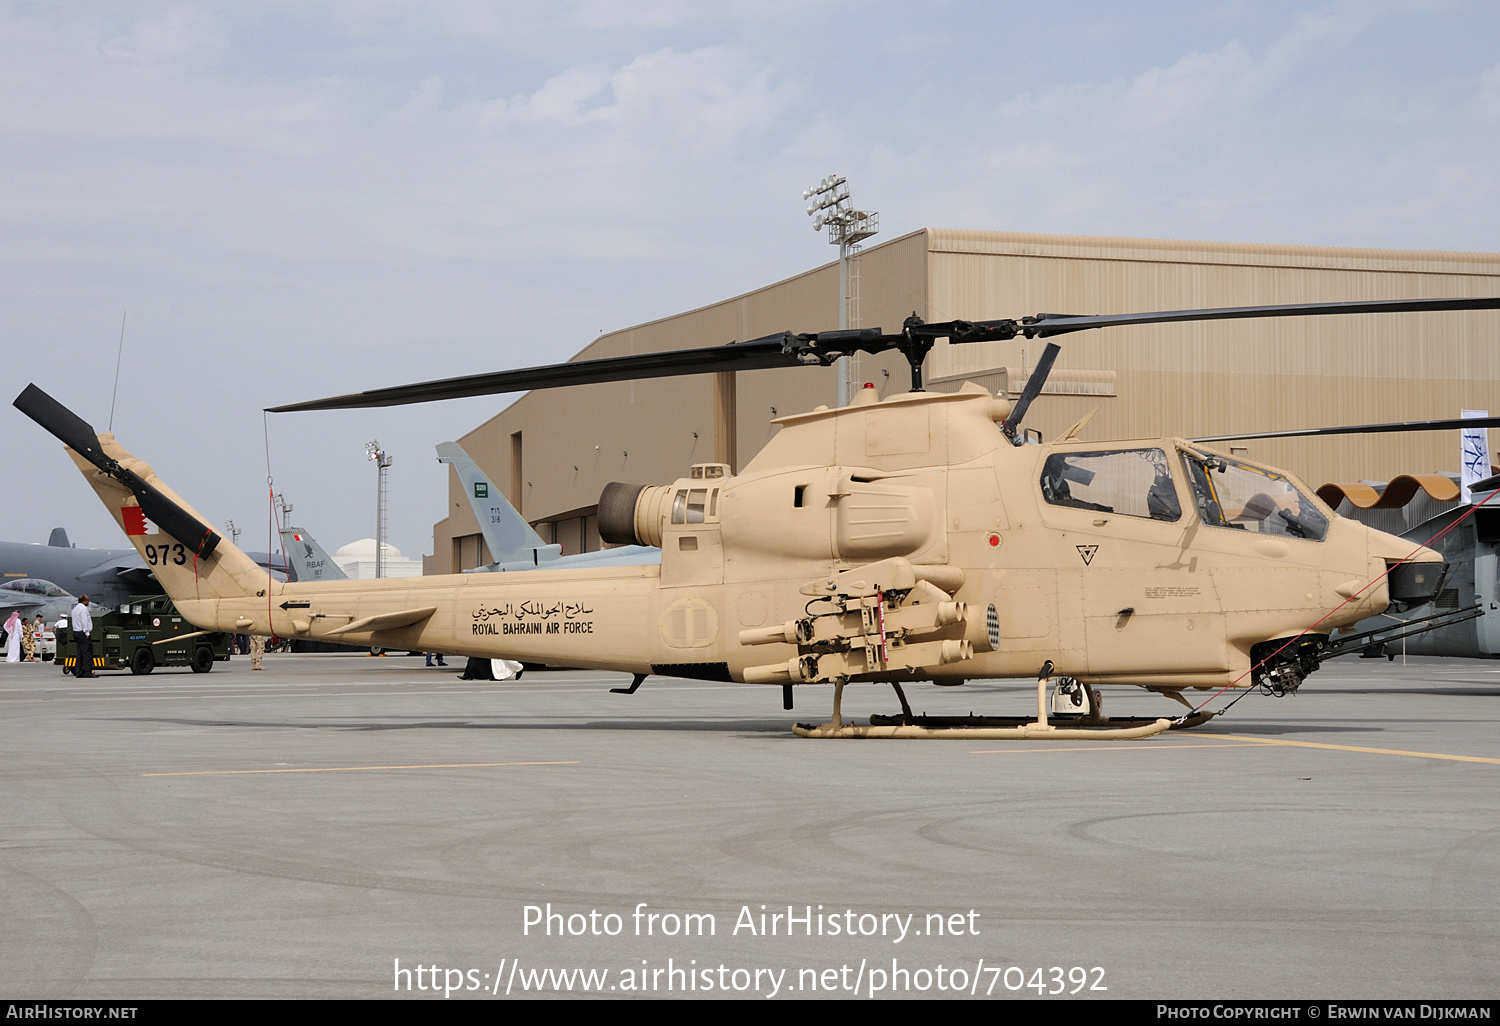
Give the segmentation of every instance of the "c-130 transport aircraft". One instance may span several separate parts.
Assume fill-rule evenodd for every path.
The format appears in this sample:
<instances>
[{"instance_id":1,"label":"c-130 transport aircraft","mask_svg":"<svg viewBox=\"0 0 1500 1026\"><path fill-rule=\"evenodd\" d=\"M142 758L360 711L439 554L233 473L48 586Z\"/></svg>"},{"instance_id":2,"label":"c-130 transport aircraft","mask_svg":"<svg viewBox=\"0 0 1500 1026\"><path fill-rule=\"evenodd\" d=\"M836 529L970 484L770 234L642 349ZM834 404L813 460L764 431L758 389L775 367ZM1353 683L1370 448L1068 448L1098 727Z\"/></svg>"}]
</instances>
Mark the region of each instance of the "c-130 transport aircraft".
<instances>
[{"instance_id":1,"label":"c-130 transport aircraft","mask_svg":"<svg viewBox=\"0 0 1500 1026\"><path fill-rule=\"evenodd\" d=\"M1338 646L1334 632L1389 607L1431 601L1445 571L1438 553L1338 516L1291 474L1180 438L1081 443L1075 427L1048 444L1026 444L1018 426L1060 350L1052 343L1015 404L972 385L950 395L921 392L921 364L938 337L960 342L1046 336L1111 325L1274 316L1498 309L1500 298L1329 304L931 324L912 317L895 336L874 329L779 335L735 345L587 361L407 386L283 407L278 411L383 405L594 381L830 362L850 352L900 350L912 366L914 391L882 400L867 387L848 406L781 417L781 431L736 475L722 464L701 464L670 486L609 484L600 499L598 523L606 541L660 547L661 563L362 581L278 582L223 539L145 464L32 385L14 403L58 438L186 618L198 627L632 672L780 686L788 709L795 685L833 684L833 718L823 725L797 725L800 736L1139 737L1206 721L1210 712L1132 721L1102 716L1101 685L1143 686L1192 707L1183 690L1261 686L1279 694L1292 691ZM1038 677L1036 718L981 717L960 721L912 716L900 684ZM841 720L840 695L850 681L893 685L904 711L860 725Z\"/></svg>"}]
</instances>

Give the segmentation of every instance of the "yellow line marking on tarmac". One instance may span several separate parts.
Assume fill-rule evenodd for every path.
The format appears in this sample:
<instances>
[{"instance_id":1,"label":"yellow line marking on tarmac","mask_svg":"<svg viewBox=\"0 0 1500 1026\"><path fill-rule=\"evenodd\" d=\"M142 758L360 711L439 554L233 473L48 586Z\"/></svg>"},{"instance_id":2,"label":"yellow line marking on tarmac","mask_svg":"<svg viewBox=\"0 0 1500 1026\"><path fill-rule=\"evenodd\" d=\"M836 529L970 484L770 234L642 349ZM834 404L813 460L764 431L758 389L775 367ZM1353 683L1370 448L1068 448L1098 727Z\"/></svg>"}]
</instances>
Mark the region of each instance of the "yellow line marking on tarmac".
<instances>
[{"instance_id":1,"label":"yellow line marking on tarmac","mask_svg":"<svg viewBox=\"0 0 1500 1026\"><path fill-rule=\"evenodd\" d=\"M1500 765L1500 759L1493 758L1400 750L1274 739L1244 737L1236 735L1227 735L1254 744L1303 747L1372 754L1376 754Z\"/></svg>"},{"instance_id":2,"label":"yellow line marking on tarmac","mask_svg":"<svg viewBox=\"0 0 1500 1026\"><path fill-rule=\"evenodd\" d=\"M446 764L398 765L378 766L302 768L287 768L219 771L191 771L143 773L143 777L196 776L205 775L242 775L333 772L451 768L475 768L496 767L578 765L578 760L564 761Z\"/></svg>"},{"instance_id":3,"label":"yellow line marking on tarmac","mask_svg":"<svg viewBox=\"0 0 1500 1026\"><path fill-rule=\"evenodd\" d=\"M1202 742L1173 745L1146 744L1144 739L1128 744L1111 746L1089 745L1074 747L1058 747L1041 743L1032 743L1031 747L999 750L974 750L969 754L1012 754L1032 752L1055 752L1180 749L1236 747L1249 747L1247 742L1224 743Z\"/></svg>"},{"instance_id":4,"label":"yellow line marking on tarmac","mask_svg":"<svg viewBox=\"0 0 1500 1026\"><path fill-rule=\"evenodd\" d=\"M1146 739L1115 746L1091 745L1072 747L1061 747L1032 743L1031 747L996 750L973 750L969 754L1015 754L1035 752L1062 752L1202 748L1246 747L1260 745L1301 747L1370 754L1375 754L1500 765L1500 758L1493 758L1389 749L1231 735L1220 735L1234 740L1228 743L1208 742L1168 745L1147 744Z\"/></svg>"}]
</instances>

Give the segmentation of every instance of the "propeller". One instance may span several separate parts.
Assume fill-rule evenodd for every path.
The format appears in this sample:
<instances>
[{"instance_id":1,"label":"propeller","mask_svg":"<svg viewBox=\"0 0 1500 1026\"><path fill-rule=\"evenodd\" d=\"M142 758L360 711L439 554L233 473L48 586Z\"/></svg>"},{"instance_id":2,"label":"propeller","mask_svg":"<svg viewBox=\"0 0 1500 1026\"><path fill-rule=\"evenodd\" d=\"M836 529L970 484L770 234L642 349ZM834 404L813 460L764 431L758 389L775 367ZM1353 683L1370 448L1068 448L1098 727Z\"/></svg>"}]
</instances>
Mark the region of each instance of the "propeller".
<instances>
[{"instance_id":1,"label":"propeller","mask_svg":"<svg viewBox=\"0 0 1500 1026\"><path fill-rule=\"evenodd\" d=\"M853 329L797 334L786 332L728 345L577 361L488 374L472 375L380 389L269 408L270 413L377 407L598 382L807 365L826 366L851 353L902 352L912 369L912 391L922 391L922 363L940 338L955 344L1049 337L1088 329L1152 324L1294 316L1456 311L1500 309L1500 298L1461 298L1457 299L1393 300L1219 308L1109 315L1040 314L1024 318L981 321L953 320L928 324L914 314L905 321L899 334L885 334L881 328ZM1050 345L1005 427L1012 441L1027 407L1045 385L1046 376L1059 349Z\"/></svg>"},{"instance_id":2,"label":"propeller","mask_svg":"<svg viewBox=\"0 0 1500 1026\"><path fill-rule=\"evenodd\" d=\"M14 401L13 405L101 471L127 487L135 495L143 513L164 531L203 558L210 556L221 540L219 535L140 477L104 453L98 442L97 434L90 425L35 385L30 383Z\"/></svg>"}]
</instances>

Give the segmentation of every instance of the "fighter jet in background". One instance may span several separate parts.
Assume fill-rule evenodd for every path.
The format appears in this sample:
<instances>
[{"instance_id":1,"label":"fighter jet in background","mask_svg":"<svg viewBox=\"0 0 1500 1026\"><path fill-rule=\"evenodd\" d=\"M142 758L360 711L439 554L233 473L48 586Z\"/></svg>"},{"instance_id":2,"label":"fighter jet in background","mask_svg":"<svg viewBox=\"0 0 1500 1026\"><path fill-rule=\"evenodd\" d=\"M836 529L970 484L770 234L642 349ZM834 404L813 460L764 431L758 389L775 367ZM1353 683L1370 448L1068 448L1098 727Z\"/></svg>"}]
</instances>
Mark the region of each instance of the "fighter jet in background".
<instances>
[{"instance_id":1,"label":"fighter jet in background","mask_svg":"<svg viewBox=\"0 0 1500 1026\"><path fill-rule=\"evenodd\" d=\"M283 548L290 571L290 580L300 582L311 581L348 580L347 576L304 528L287 526L280 531Z\"/></svg>"},{"instance_id":2,"label":"fighter jet in background","mask_svg":"<svg viewBox=\"0 0 1500 1026\"><path fill-rule=\"evenodd\" d=\"M545 543L532 527L506 499L462 447L455 442L443 442L436 447L439 462L452 465L456 471L479 525L486 545L496 561L465 572L507 572L589 566L660 564L662 551L655 546L625 545L589 552L563 555L562 545Z\"/></svg>"},{"instance_id":3,"label":"fighter jet in background","mask_svg":"<svg viewBox=\"0 0 1500 1026\"><path fill-rule=\"evenodd\" d=\"M161 593L161 589L140 555L133 548L115 549L76 548L71 545L65 529L58 527L53 530L46 545L35 543L0 542L0 579L7 581L29 580L50 583L70 595L88 594L96 604L110 606L122 605L130 595Z\"/></svg>"},{"instance_id":4,"label":"fighter jet in background","mask_svg":"<svg viewBox=\"0 0 1500 1026\"><path fill-rule=\"evenodd\" d=\"M30 620L39 614L49 628L59 617L67 614L77 602L76 597L52 582L38 579L23 578L7 581L0 585L0 620L8 617L10 609L18 610L26 620Z\"/></svg>"}]
</instances>

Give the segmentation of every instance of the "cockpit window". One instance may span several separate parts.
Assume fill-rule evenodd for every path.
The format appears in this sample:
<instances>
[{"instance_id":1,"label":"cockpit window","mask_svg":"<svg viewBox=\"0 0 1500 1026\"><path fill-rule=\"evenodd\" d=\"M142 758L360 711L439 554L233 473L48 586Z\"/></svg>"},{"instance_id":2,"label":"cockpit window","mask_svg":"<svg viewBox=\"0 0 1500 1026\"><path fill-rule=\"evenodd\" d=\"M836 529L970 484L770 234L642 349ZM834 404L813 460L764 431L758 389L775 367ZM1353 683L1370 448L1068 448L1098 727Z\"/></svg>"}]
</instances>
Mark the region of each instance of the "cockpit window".
<instances>
[{"instance_id":1,"label":"cockpit window","mask_svg":"<svg viewBox=\"0 0 1500 1026\"><path fill-rule=\"evenodd\" d=\"M1207 525L1243 530L1254 533L1321 541L1326 536L1328 521L1312 502L1285 477L1274 472L1219 456L1211 456L1206 461L1184 456L1201 520Z\"/></svg>"},{"instance_id":2,"label":"cockpit window","mask_svg":"<svg viewBox=\"0 0 1500 1026\"><path fill-rule=\"evenodd\" d=\"M1047 502L1054 505L1175 522L1181 518L1182 513L1166 453L1160 449L1135 449L1106 452L1058 453L1050 456L1045 463L1041 479L1042 493Z\"/></svg>"},{"instance_id":3,"label":"cockpit window","mask_svg":"<svg viewBox=\"0 0 1500 1026\"><path fill-rule=\"evenodd\" d=\"M70 594L59 586L48 581L30 578L9 581L0 586L0 590L4 590L48 597L66 597Z\"/></svg>"}]
</instances>

